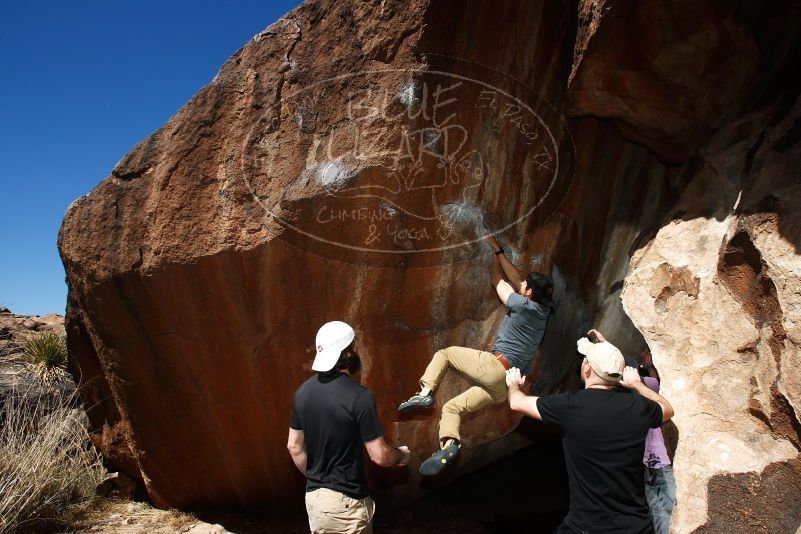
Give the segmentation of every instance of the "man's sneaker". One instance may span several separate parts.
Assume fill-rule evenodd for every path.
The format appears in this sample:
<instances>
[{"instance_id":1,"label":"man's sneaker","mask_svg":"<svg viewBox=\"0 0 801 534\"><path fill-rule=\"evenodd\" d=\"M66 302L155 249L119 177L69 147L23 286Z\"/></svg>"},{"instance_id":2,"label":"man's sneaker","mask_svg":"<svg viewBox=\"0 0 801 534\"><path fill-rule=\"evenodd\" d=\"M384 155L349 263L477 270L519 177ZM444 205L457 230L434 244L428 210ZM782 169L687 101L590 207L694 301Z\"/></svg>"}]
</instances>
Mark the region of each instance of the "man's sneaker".
<instances>
[{"instance_id":1,"label":"man's sneaker","mask_svg":"<svg viewBox=\"0 0 801 534\"><path fill-rule=\"evenodd\" d=\"M453 462L457 455L460 445L455 442L445 448L438 450L429 458L422 463L419 469L422 474L426 476L430 476L438 474L442 469Z\"/></svg>"},{"instance_id":2,"label":"man's sneaker","mask_svg":"<svg viewBox=\"0 0 801 534\"><path fill-rule=\"evenodd\" d=\"M419 408L428 408L434 405L432 392L424 396L419 392L400 404L397 410L402 413Z\"/></svg>"}]
</instances>

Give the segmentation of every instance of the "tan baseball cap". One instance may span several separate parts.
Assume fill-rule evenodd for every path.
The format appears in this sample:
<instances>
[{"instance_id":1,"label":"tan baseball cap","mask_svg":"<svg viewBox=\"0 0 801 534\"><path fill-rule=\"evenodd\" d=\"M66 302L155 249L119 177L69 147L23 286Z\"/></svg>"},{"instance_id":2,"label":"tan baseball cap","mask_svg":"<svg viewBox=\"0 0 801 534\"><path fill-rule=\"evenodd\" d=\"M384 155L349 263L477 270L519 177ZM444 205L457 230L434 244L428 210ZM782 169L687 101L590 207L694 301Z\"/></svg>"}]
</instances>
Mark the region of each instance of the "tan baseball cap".
<instances>
[{"instance_id":1,"label":"tan baseball cap","mask_svg":"<svg viewBox=\"0 0 801 534\"><path fill-rule=\"evenodd\" d=\"M623 373L625 366L625 360L621 352L615 346L608 342L604 342L592 343L587 337L583 337L577 341L577 348L580 353L586 356L591 367L596 374L605 380L613 382L619 382L622 378Z\"/></svg>"}]
</instances>

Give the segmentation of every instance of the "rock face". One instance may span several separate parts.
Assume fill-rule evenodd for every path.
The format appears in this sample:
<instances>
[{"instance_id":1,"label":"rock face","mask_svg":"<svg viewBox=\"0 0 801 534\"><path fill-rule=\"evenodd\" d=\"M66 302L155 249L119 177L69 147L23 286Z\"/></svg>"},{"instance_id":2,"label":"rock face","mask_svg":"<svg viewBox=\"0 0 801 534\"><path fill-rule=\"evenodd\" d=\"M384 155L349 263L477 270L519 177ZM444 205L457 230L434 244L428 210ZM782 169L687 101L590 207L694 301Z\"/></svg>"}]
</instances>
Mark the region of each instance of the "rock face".
<instances>
[{"instance_id":1,"label":"rock face","mask_svg":"<svg viewBox=\"0 0 801 534\"><path fill-rule=\"evenodd\" d=\"M781 86L795 43L784 33L779 13L796 13L798 8L789 2L779 2L772 11L761 10L757 2L706 2L701 5L688 1L644 1L625 8L606 1L584 0L580 8L580 27L570 80L569 114L611 118L625 137L646 145L667 161L680 163L693 156L715 130L776 96L776 88Z\"/></svg>"},{"instance_id":2,"label":"rock face","mask_svg":"<svg viewBox=\"0 0 801 534\"><path fill-rule=\"evenodd\" d=\"M551 318L532 379L537 394L577 386L575 339L593 324L630 355L649 345L665 378L664 392L677 405L679 505L674 524L680 531L720 529L728 520L717 514L733 503L757 525L798 527L797 507L759 506L748 494L754 484L774 488L773 503L797 498L798 472L798 380L794 377L798 260L797 173L797 85L787 84L798 42L788 24L797 8L760 10L752 3L711 3L698 12L692 3L530 2L306 2L256 36L225 63L216 77L162 127L134 148L90 194L72 203L64 219L58 242L69 281L67 329L74 370L90 385L87 401L96 442L116 465L142 482L157 505L181 507L298 506L301 483L284 449L292 391L310 374L315 329L328 320L344 319L356 327L363 364L361 381L375 393L388 440L411 445L414 466L431 452L436 440L436 417L397 418L395 406L417 387L417 380L435 349L455 344L489 349L503 312L488 285L489 254L480 237L495 232L521 270L545 270L555 278L558 312ZM455 470L433 485L420 480L416 469L370 470L375 498L398 505L533 442L504 404L468 416L463 429L466 445ZM437 395L437 408L466 383L450 372Z\"/></svg>"},{"instance_id":3,"label":"rock face","mask_svg":"<svg viewBox=\"0 0 801 534\"><path fill-rule=\"evenodd\" d=\"M778 104L721 129L706 145L689 186L654 239L634 254L623 294L624 307L648 341L664 381L664 390L674 403L680 436L676 460L678 486L684 489L673 525L679 531L717 532L732 529L732 518L737 518L736 532L794 532L801 523L799 488L801 484L801 425L799 421L801 398L797 368L799 361L799 308L801 226L798 209L801 193L797 167L801 152L797 143L801 103L795 102L787 108Z\"/></svg>"}]
</instances>

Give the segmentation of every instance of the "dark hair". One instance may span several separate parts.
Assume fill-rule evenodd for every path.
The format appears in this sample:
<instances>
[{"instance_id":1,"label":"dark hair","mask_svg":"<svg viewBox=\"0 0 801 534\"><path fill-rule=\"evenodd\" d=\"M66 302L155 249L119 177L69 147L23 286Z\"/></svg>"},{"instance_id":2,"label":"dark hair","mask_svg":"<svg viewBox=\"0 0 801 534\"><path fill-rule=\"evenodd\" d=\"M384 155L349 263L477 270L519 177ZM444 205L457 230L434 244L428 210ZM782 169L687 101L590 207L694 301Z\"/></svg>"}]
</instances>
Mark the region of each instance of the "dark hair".
<instances>
[{"instance_id":1,"label":"dark hair","mask_svg":"<svg viewBox=\"0 0 801 534\"><path fill-rule=\"evenodd\" d=\"M531 289L533 294L533 300L544 306L555 308L552 297L553 289L553 283L548 275L537 272L531 272L526 276L527 289Z\"/></svg>"},{"instance_id":2,"label":"dark hair","mask_svg":"<svg viewBox=\"0 0 801 534\"><path fill-rule=\"evenodd\" d=\"M323 374L332 375L338 374L341 371L346 370L352 374L356 373L361 367L360 357L353 347L353 342L350 345L341 351L339 358L332 369Z\"/></svg>"}]
</instances>

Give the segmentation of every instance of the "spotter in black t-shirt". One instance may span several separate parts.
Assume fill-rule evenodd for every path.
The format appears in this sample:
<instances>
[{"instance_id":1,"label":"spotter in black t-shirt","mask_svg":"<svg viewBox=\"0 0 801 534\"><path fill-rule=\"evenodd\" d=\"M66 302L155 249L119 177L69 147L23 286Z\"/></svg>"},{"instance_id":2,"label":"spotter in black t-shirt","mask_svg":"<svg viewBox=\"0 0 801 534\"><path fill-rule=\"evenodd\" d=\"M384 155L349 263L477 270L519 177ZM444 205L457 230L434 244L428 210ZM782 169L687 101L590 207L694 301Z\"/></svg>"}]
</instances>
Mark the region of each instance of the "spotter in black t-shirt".
<instances>
[{"instance_id":1,"label":"spotter in black t-shirt","mask_svg":"<svg viewBox=\"0 0 801 534\"><path fill-rule=\"evenodd\" d=\"M653 532L644 490L642 460L648 428L658 428L662 422L662 410L658 403L632 392L597 389L586 389L573 393L566 393L542 397L537 400L537 408L544 422L559 425L562 431L562 440L570 487L570 509L558 532L572 532L644 534Z\"/></svg>"},{"instance_id":2,"label":"spotter in black t-shirt","mask_svg":"<svg viewBox=\"0 0 801 534\"><path fill-rule=\"evenodd\" d=\"M319 373L305 381L294 394L290 423L290 428L303 431L307 452L307 477L306 492L321 488L331 489L357 499L367 497L368 493L364 474L362 444L375 440L384 434L377 416L374 398L369 390L353 382L347 375L339 373L334 375Z\"/></svg>"}]
</instances>

